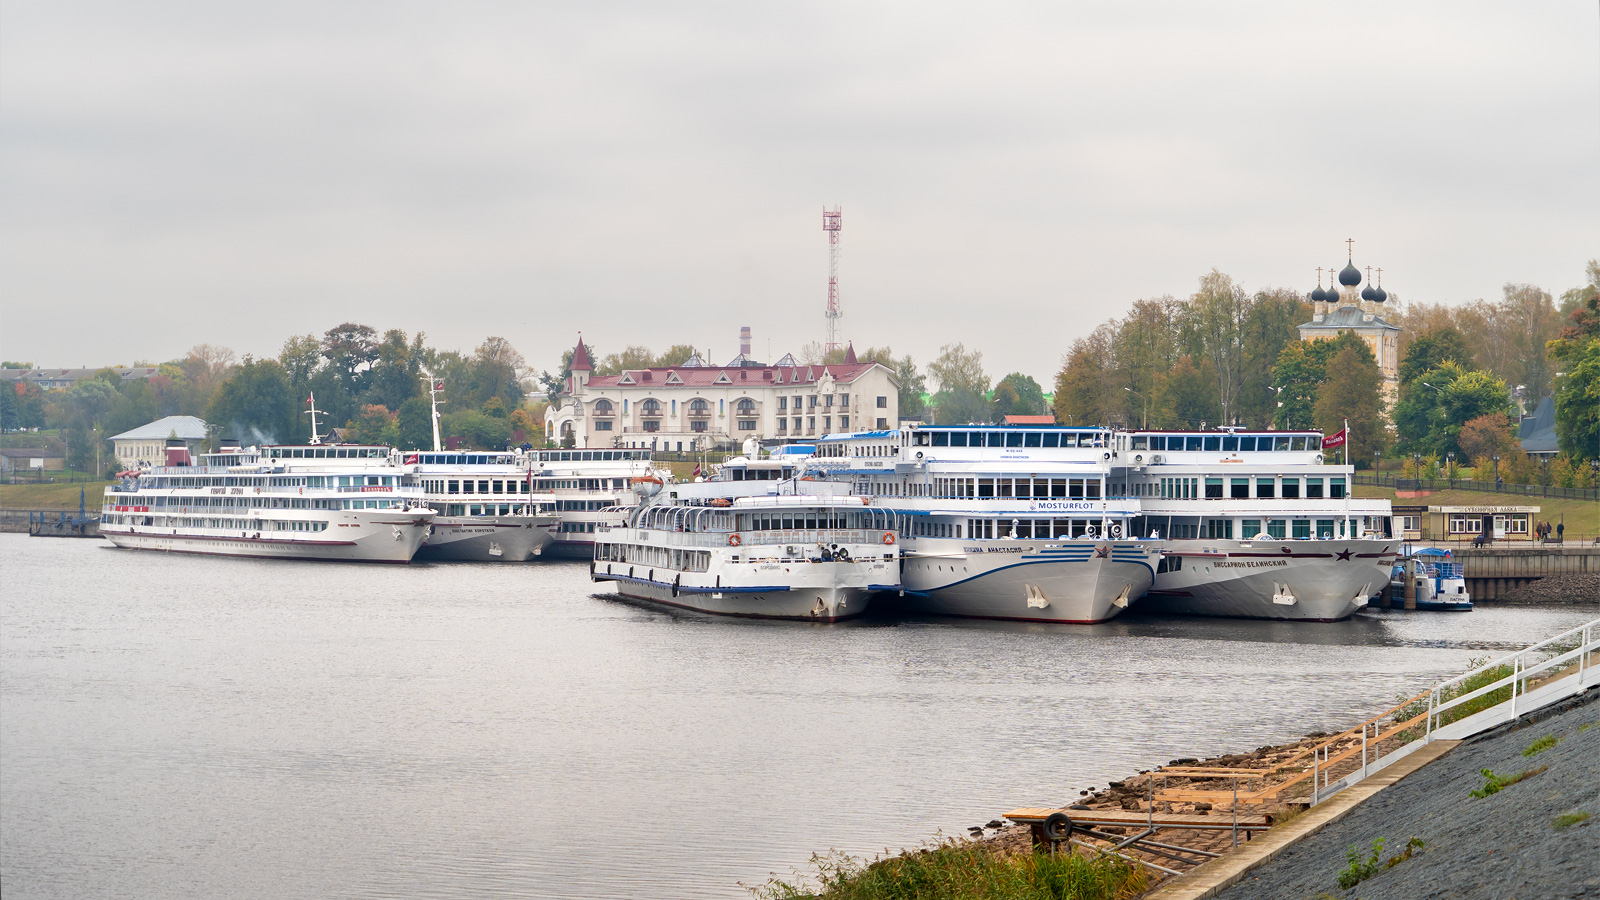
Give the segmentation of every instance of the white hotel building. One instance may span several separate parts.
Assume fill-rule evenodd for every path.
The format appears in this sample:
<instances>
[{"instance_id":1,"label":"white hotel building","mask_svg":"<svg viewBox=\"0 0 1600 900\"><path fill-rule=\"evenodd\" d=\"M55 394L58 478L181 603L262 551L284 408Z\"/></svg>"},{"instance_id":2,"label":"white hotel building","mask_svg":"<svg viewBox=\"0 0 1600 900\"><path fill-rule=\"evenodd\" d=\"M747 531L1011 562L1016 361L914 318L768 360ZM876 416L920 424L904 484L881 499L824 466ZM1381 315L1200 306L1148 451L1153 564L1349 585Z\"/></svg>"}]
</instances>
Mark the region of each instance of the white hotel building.
<instances>
[{"instance_id":1,"label":"white hotel building","mask_svg":"<svg viewBox=\"0 0 1600 900\"><path fill-rule=\"evenodd\" d=\"M839 365L797 365L789 355L770 366L752 361L744 353L724 367L707 366L696 356L680 366L627 370L617 375L595 375L588 351L580 338L574 352L570 378L546 415L546 433L563 444L570 435L575 447L622 447L684 452L741 444L746 439L802 441L830 433L898 428L898 383L892 369L876 362L857 362L852 347Z\"/></svg>"}]
</instances>

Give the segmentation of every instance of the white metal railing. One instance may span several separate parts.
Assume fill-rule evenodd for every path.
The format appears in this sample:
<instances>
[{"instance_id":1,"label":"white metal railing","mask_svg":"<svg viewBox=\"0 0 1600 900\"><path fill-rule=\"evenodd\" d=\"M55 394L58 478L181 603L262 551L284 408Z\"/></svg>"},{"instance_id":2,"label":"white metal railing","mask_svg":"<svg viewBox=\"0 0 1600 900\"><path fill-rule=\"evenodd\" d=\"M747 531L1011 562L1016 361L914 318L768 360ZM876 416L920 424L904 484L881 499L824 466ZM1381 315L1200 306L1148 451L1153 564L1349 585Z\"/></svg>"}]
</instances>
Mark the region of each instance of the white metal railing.
<instances>
[{"instance_id":1,"label":"white metal railing","mask_svg":"<svg viewBox=\"0 0 1600 900\"><path fill-rule=\"evenodd\" d=\"M1313 753L1311 802L1316 804L1353 785L1435 740L1459 740L1476 735L1600 684L1600 618L1438 683L1428 691L1425 719L1420 736L1369 762L1368 728L1376 739L1382 736L1378 720L1368 721L1361 733L1361 766L1331 783L1328 761L1334 753L1334 740L1318 746ZM1498 691L1505 697L1457 718L1450 714L1485 698L1495 698ZM1468 684L1509 668L1507 673L1473 689L1455 693ZM1400 727L1415 723L1421 714Z\"/></svg>"}]
</instances>

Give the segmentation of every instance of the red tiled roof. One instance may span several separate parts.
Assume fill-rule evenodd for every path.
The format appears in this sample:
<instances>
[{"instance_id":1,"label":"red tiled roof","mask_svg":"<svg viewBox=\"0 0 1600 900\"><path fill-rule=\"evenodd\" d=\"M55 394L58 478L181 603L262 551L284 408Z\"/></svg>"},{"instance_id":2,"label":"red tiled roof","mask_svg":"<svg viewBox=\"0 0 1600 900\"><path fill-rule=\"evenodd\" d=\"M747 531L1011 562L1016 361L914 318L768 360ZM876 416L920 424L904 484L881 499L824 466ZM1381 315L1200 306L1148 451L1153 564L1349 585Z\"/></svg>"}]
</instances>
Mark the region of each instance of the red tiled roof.
<instances>
[{"instance_id":1,"label":"red tiled roof","mask_svg":"<svg viewBox=\"0 0 1600 900\"><path fill-rule=\"evenodd\" d=\"M622 375L591 376L586 383L591 387L645 386L654 387L715 387L724 374L728 386L749 385L761 386L786 385L813 385L828 371L838 383L851 383L879 363L865 363L788 367L664 367L628 370ZM675 373L680 382L669 382L670 373ZM633 383L623 384L623 376L631 376Z\"/></svg>"},{"instance_id":2,"label":"red tiled roof","mask_svg":"<svg viewBox=\"0 0 1600 900\"><path fill-rule=\"evenodd\" d=\"M580 336L576 346L570 370L575 371L592 371L593 367L587 350Z\"/></svg>"},{"instance_id":3,"label":"red tiled roof","mask_svg":"<svg viewBox=\"0 0 1600 900\"><path fill-rule=\"evenodd\" d=\"M1055 419L1054 415L1007 415L1003 424L1012 425L1055 425Z\"/></svg>"}]
</instances>

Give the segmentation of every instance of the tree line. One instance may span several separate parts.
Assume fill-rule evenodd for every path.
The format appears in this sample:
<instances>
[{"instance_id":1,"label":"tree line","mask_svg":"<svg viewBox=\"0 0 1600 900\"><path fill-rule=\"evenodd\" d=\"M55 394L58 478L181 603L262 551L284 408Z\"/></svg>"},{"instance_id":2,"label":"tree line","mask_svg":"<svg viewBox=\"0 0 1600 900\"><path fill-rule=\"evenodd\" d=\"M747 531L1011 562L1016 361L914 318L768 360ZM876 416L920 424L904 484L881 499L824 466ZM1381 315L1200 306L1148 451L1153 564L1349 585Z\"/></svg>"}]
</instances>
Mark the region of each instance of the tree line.
<instances>
[{"instance_id":1,"label":"tree line","mask_svg":"<svg viewBox=\"0 0 1600 900\"><path fill-rule=\"evenodd\" d=\"M1594 477L1584 462L1600 455L1600 311L1600 259L1586 266L1586 283L1563 293L1558 301L1534 284L1505 284L1500 301L1479 300L1455 306L1404 302L1393 295L1381 314L1400 328L1397 401L1391 410L1382 402L1383 375L1367 342L1349 332L1334 340L1299 342L1296 326L1310 320L1313 309L1297 292L1275 288L1250 293L1216 269L1201 278L1197 292L1187 298L1163 297L1136 301L1125 316L1107 322L1069 347L1055 381L1055 413L1061 424L1114 424L1193 429L1230 425L1257 428L1337 430L1352 422L1351 459L1364 466L1385 455L1407 459L1407 467L1425 474L1455 454L1461 465L1498 467L1505 480L1582 484ZM1542 468L1524 457L1516 439L1519 405L1531 415L1542 397L1553 395L1563 457Z\"/></svg>"},{"instance_id":2,"label":"tree line","mask_svg":"<svg viewBox=\"0 0 1600 900\"><path fill-rule=\"evenodd\" d=\"M344 323L321 334L289 337L277 357L239 359L229 348L198 344L185 357L159 364L155 376L125 380L108 368L61 391L44 391L25 381L0 391L0 427L7 429L58 429L58 441L72 470L93 471L98 457L102 469L116 465L104 441L111 436L170 415L194 415L205 419L215 437L237 439L246 444L304 442L310 438L309 399L314 396L322 433L341 427L347 441L391 444L403 448L430 448L432 429L424 371L443 384L440 433L472 447L500 449L508 444L543 444L544 398L529 393L530 373L525 359L505 338L489 336L470 354L429 347L424 334L392 329L381 333L361 323Z\"/></svg>"}]
</instances>

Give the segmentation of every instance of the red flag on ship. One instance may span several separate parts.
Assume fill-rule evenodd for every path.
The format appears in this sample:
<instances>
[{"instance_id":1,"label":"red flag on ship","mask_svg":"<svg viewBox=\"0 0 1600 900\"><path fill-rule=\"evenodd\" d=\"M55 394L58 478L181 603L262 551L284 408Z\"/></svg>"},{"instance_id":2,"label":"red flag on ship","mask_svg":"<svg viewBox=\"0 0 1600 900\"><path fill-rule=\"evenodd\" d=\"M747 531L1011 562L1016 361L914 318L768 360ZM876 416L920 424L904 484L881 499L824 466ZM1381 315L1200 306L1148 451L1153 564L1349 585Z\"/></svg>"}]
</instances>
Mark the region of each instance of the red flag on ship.
<instances>
[{"instance_id":1,"label":"red flag on ship","mask_svg":"<svg viewBox=\"0 0 1600 900\"><path fill-rule=\"evenodd\" d=\"M1347 427L1334 434L1325 436L1322 442L1322 447L1325 449L1337 448L1345 445L1347 438Z\"/></svg>"},{"instance_id":2,"label":"red flag on ship","mask_svg":"<svg viewBox=\"0 0 1600 900\"><path fill-rule=\"evenodd\" d=\"M443 382L437 382L434 386L434 390L438 391L442 391L443 387Z\"/></svg>"},{"instance_id":3,"label":"red flag on ship","mask_svg":"<svg viewBox=\"0 0 1600 900\"><path fill-rule=\"evenodd\" d=\"M698 462L693 470L692 477L699 477L701 474L701 467Z\"/></svg>"},{"instance_id":4,"label":"red flag on ship","mask_svg":"<svg viewBox=\"0 0 1600 900\"><path fill-rule=\"evenodd\" d=\"M410 465L411 464L419 464L419 455L415 454L412 454L405 457L404 464Z\"/></svg>"}]
</instances>

